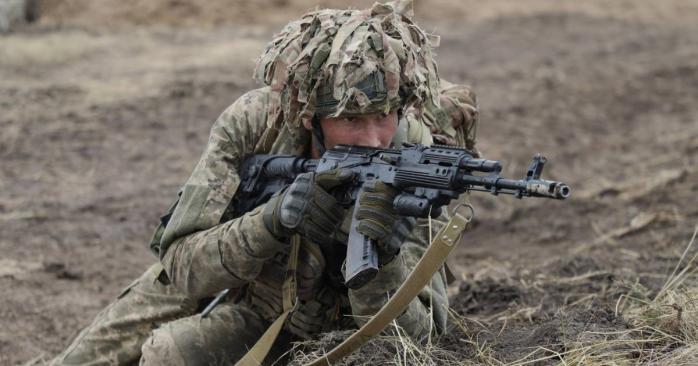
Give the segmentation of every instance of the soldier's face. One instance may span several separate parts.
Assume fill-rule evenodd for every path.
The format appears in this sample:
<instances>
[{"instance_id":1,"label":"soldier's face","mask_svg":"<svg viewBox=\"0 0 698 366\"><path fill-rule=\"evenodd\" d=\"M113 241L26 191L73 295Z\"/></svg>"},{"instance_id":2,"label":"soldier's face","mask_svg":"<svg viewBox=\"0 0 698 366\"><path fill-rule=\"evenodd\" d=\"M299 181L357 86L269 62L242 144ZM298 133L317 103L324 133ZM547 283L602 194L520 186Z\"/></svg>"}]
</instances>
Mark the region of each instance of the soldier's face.
<instances>
[{"instance_id":1,"label":"soldier's face","mask_svg":"<svg viewBox=\"0 0 698 366\"><path fill-rule=\"evenodd\" d=\"M340 144L357 145L381 148L388 148L396 132L398 124L398 117L397 108L388 114L378 113L359 115L348 117L336 117L332 118L322 117L319 122L323 132L325 147L330 148ZM306 123L304 127L311 129L310 123Z\"/></svg>"}]
</instances>

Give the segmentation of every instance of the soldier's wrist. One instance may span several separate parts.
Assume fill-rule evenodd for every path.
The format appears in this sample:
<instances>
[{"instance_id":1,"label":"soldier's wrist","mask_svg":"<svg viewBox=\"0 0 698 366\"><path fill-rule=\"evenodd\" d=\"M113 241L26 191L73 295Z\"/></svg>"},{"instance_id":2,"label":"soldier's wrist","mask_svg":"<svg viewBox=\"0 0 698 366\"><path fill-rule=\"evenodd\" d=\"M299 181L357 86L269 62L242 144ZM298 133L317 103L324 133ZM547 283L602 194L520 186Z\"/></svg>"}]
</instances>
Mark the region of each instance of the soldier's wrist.
<instances>
[{"instance_id":1,"label":"soldier's wrist","mask_svg":"<svg viewBox=\"0 0 698 366\"><path fill-rule=\"evenodd\" d=\"M261 215L262 223L269 233L271 235L277 240L282 241L286 241L290 235L290 233L288 229L281 225L278 219L278 206L283 196L279 195L275 195L265 204Z\"/></svg>"},{"instance_id":2,"label":"soldier's wrist","mask_svg":"<svg viewBox=\"0 0 698 366\"><path fill-rule=\"evenodd\" d=\"M245 235L249 240L250 245L257 257L271 257L274 253L288 246L288 240L277 236L269 230L264 222L264 213L265 207L259 207L245 215L245 219L242 224Z\"/></svg>"}]
</instances>

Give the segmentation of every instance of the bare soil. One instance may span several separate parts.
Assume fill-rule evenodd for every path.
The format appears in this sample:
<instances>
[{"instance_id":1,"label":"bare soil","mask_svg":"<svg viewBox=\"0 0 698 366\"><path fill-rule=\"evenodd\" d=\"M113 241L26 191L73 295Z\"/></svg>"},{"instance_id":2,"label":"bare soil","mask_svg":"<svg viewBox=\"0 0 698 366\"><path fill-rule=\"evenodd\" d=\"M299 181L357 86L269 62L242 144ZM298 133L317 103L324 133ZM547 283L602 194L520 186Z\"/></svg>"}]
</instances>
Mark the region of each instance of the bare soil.
<instances>
[{"instance_id":1,"label":"bare soil","mask_svg":"<svg viewBox=\"0 0 698 366\"><path fill-rule=\"evenodd\" d=\"M553 356L585 330L612 331L626 328L625 320L613 310L620 294L636 284L656 293L676 264L698 221L698 8L695 4L679 0L603 2L513 1L440 1L418 2L415 9L418 22L443 37L438 57L442 78L474 86L482 108L478 146L488 158L502 160L507 177L521 177L533 153L543 152L550 160L546 176L567 182L574 189L572 199L560 202L474 195L477 220L449 261L460 279L451 289L454 312L472 320L473 327L440 340L443 347L461 350L464 359L477 361L477 348L464 339L486 341L502 362L521 360L537 346L546 345ZM10 365L52 357L129 282L155 260L146 244L158 219L189 174L205 144L210 125L220 112L244 92L256 86L251 78L255 58L279 26L318 5L309 0L221 1L123 1L45 0L39 21L0 38L0 291L0 365ZM320 4L348 8L339 0ZM350 4L360 8L370 1Z\"/></svg>"}]
</instances>

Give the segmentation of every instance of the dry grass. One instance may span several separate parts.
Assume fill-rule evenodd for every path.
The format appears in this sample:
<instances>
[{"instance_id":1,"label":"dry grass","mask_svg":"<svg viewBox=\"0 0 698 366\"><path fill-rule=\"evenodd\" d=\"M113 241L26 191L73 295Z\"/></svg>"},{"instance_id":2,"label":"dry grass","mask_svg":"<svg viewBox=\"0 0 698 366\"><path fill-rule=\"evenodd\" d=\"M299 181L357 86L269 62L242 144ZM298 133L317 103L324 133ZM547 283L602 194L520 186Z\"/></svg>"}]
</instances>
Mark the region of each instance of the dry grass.
<instances>
[{"instance_id":1,"label":"dry grass","mask_svg":"<svg viewBox=\"0 0 698 366\"><path fill-rule=\"evenodd\" d=\"M446 349L431 341L421 344L413 341L394 321L391 327L391 335L380 335L362 347L362 351L351 354L344 358L338 365L366 365L364 364L435 366L446 365L475 365L480 363L463 359L463 355L457 350ZM354 331L343 331L324 334L320 339L297 343L291 351L292 360L288 365L304 365L318 358L350 336ZM484 355L488 350L482 349Z\"/></svg>"},{"instance_id":2,"label":"dry grass","mask_svg":"<svg viewBox=\"0 0 698 366\"><path fill-rule=\"evenodd\" d=\"M393 335L383 335L372 340L361 349L343 360L339 365L383 364L388 365L514 365L518 366L546 364L573 365L693 365L698 363L698 286L691 280L698 270L696 263L698 252L694 247L698 226L672 273L668 275L664 286L658 291L651 291L637 282L619 281L612 297L618 299L613 310L613 303L607 303L608 310L624 325L613 328L591 327L568 338L563 336L559 344L542 344L527 350L519 350L521 357L511 360L511 355L501 354L496 345L507 339L499 337L508 330L506 324L528 322L532 334L538 325L530 321L531 315L521 316L522 312L541 312L540 307L531 307L524 304L501 313L478 320L451 312L451 317L454 328L449 336L432 338L425 344L414 343L395 323L392 327ZM352 331L326 333L322 338L297 344L292 351L291 365L302 365L319 357L350 335ZM601 295L586 297L556 310L556 316L565 317L574 307L591 309L599 304ZM594 276L576 276L573 282L584 280L592 281ZM556 279L566 283L571 280Z\"/></svg>"},{"instance_id":3,"label":"dry grass","mask_svg":"<svg viewBox=\"0 0 698 366\"><path fill-rule=\"evenodd\" d=\"M688 259L688 253L694 250L694 245L698 229L698 225L674 270L668 277L664 286L652 297L652 292L636 282L628 287L626 292L619 297L616 307L616 315L621 316L628 323L628 329L609 332L583 332L574 340L565 345L566 352L555 352L542 346L526 358L513 363L515 365L535 364L547 360L559 360L560 365L631 365L642 364L665 365L693 365L698 364L698 287L695 283L688 284L687 280L698 271L696 264L698 252Z\"/></svg>"}]
</instances>

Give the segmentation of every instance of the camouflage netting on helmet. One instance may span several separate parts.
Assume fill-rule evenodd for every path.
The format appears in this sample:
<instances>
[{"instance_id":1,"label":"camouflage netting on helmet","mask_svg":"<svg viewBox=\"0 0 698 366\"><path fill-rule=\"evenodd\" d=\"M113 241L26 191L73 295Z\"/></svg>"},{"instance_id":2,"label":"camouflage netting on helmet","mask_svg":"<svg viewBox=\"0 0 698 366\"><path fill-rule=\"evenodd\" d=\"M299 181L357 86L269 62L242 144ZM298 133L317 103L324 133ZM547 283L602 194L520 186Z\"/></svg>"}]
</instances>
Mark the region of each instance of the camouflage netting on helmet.
<instances>
[{"instance_id":1,"label":"camouflage netting on helmet","mask_svg":"<svg viewBox=\"0 0 698 366\"><path fill-rule=\"evenodd\" d=\"M396 107L422 109L426 104L438 105L439 78L432 51L438 44L438 37L427 34L412 22L411 1L397 1L384 4L376 3L372 8L364 10L320 10L306 14L300 20L289 23L271 42L258 60L255 77L270 86L274 93L269 117L270 124L279 123L279 117L283 116L285 123L297 128L303 120L312 118L316 113L333 117L341 115L382 112L386 113ZM329 99L335 103L326 103L329 94ZM319 104L318 95L323 99Z\"/></svg>"},{"instance_id":2,"label":"camouflage netting on helmet","mask_svg":"<svg viewBox=\"0 0 698 366\"><path fill-rule=\"evenodd\" d=\"M430 105L425 108L421 115L425 124L429 127L435 143L439 144L452 145L464 147L477 154L476 141L477 128L479 115L477 104L477 98L475 94L470 88L463 85L455 85L441 79L440 100L440 106L434 107Z\"/></svg>"}]
</instances>

